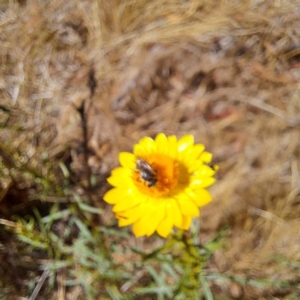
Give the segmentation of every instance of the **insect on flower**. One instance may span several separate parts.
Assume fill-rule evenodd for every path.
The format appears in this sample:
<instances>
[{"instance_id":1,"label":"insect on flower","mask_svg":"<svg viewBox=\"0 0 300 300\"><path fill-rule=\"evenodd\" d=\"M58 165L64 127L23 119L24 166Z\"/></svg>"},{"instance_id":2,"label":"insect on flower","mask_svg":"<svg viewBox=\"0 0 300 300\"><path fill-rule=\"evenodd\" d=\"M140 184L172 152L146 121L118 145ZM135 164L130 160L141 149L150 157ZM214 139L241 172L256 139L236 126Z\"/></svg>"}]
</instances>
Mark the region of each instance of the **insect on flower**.
<instances>
[{"instance_id":1,"label":"insect on flower","mask_svg":"<svg viewBox=\"0 0 300 300\"><path fill-rule=\"evenodd\" d=\"M136 163L136 167L137 171L139 171L141 177L148 185L148 187L151 187L155 185L157 181L156 173L155 172L152 168L146 161L141 159L137 159Z\"/></svg>"}]
</instances>

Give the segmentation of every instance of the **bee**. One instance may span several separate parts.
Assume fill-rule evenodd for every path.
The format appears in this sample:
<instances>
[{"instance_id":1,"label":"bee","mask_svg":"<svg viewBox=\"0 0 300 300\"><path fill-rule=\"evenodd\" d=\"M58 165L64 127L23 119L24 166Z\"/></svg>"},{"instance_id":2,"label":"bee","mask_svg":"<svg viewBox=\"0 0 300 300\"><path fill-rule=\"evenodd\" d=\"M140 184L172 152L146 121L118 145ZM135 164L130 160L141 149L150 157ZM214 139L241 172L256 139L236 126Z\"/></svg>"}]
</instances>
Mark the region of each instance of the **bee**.
<instances>
[{"instance_id":1,"label":"bee","mask_svg":"<svg viewBox=\"0 0 300 300\"><path fill-rule=\"evenodd\" d=\"M148 185L148 187L151 187L155 185L157 181L156 173L155 172L149 164L145 161L141 159L137 159L136 163L136 167L137 171L139 171L141 177Z\"/></svg>"}]
</instances>

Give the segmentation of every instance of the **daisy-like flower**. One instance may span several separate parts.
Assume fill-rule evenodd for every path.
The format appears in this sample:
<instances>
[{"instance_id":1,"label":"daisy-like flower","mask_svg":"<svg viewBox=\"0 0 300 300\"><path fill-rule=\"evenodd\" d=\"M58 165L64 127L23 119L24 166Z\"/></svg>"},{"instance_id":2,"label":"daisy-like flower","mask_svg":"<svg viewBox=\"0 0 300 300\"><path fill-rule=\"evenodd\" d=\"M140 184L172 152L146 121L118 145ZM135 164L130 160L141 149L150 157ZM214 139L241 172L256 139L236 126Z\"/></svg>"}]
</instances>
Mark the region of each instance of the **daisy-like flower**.
<instances>
[{"instance_id":1,"label":"daisy-like flower","mask_svg":"<svg viewBox=\"0 0 300 300\"><path fill-rule=\"evenodd\" d=\"M192 218L199 216L199 208L211 202L211 194L205 189L216 181L213 177L217 169L208 166L212 159L212 154L204 151L204 144L194 144L194 136L186 135L178 140L174 135L167 137L164 133L159 133L154 140L149 137L144 137L134 147L133 153L123 152L119 154L120 167L114 169L108 181L114 188L108 191L103 197L106 202L113 205L113 211L117 217L119 226L132 225L133 232L137 237L151 235L156 231L161 237L167 237L174 226L181 229L187 230L190 226Z\"/></svg>"}]
</instances>

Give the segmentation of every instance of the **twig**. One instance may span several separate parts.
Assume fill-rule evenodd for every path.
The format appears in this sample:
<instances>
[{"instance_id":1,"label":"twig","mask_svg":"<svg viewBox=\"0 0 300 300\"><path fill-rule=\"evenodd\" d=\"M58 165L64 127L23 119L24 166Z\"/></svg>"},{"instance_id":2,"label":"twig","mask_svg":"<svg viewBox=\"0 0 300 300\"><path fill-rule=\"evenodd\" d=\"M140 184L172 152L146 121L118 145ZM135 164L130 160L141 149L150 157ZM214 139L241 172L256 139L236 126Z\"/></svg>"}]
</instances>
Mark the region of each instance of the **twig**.
<instances>
[{"instance_id":1,"label":"twig","mask_svg":"<svg viewBox=\"0 0 300 300\"><path fill-rule=\"evenodd\" d=\"M0 220L0 224L3 225L15 228L17 228L21 227L20 224L18 224L14 222L4 219L1 218Z\"/></svg>"},{"instance_id":2,"label":"twig","mask_svg":"<svg viewBox=\"0 0 300 300\"><path fill-rule=\"evenodd\" d=\"M31 300L35 300L38 294L46 279L49 275L50 274L50 270L44 270L44 272L43 273L39 279L39 280L30 298L28 299Z\"/></svg>"},{"instance_id":3,"label":"twig","mask_svg":"<svg viewBox=\"0 0 300 300\"><path fill-rule=\"evenodd\" d=\"M88 164L88 151L89 153L88 146L88 129L85 105L86 102L84 100L79 107L78 106L77 110L81 118L82 132L83 136L83 140L84 158L84 166L87 179L88 183L88 187L90 191L92 187L91 184L91 171Z\"/></svg>"},{"instance_id":4,"label":"twig","mask_svg":"<svg viewBox=\"0 0 300 300\"><path fill-rule=\"evenodd\" d=\"M90 98L92 98L94 96L97 85L97 83L95 77L95 72L93 68L92 68L89 73L88 87L90 88Z\"/></svg>"}]
</instances>

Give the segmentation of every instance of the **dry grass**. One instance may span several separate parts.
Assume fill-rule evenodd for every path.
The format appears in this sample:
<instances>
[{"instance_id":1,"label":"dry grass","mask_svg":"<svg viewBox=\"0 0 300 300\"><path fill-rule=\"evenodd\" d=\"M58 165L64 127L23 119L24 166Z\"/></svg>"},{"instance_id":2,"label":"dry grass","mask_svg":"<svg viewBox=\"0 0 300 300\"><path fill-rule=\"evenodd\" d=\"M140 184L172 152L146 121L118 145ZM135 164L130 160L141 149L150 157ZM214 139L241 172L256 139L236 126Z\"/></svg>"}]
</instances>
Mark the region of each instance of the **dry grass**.
<instances>
[{"instance_id":1,"label":"dry grass","mask_svg":"<svg viewBox=\"0 0 300 300\"><path fill-rule=\"evenodd\" d=\"M191 133L211 151L220 167L217 183L211 190L215 202L202 210L201 223L202 242L209 240L221 229L229 225L226 235L226 248L216 251L209 265L210 270L233 275L242 275L248 278L268 278L291 281L291 286L264 289L215 281L212 287L216 297L224 296L241 299L277 299L287 299L299 283L300 181L300 104L300 7L297 1L178 1L174 0L152 1L25 1L5 1L0 6L0 109L1 125L0 140L1 168L0 217L10 219L14 214L25 215L35 206L42 206L41 199L49 203L64 200L63 188L71 188L60 184L62 176L58 161L62 162L70 169L71 187L84 196L87 167L98 178L98 185L90 195L94 205L102 207L101 196L106 188L105 178L116 164L118 151L130 150L134 142L145 135L155 136L157 132L180 135ZM82 124L78 110L84 101L88 122L88 160L84 155L82 144ZM1 273L3 285L12 284L13 273L18 270L13 268L13 272ZM12 242L3 232L2 251L7 256ZM109 215L100 221L110 225L111 220ZM15 287L23 286L21 273ZM97 86L93 92L93 81Z\"/></svg>"}]
</instances>

